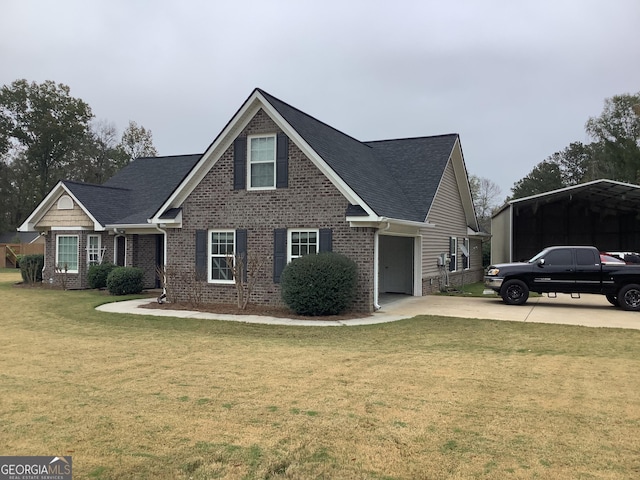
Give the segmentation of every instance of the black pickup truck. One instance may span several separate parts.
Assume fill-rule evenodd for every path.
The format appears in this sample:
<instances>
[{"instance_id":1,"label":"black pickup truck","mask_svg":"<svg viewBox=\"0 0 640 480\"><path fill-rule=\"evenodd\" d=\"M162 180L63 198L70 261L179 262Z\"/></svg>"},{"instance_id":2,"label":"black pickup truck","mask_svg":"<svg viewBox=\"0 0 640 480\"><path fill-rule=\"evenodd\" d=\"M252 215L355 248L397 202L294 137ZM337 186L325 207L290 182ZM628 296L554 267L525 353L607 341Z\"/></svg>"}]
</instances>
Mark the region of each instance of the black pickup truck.
<instances>
[{"instance_id":1,"label":"black pickup truck","mask_svg":"<svg viewBox=\"0 0 640 480\"><path fill-rule=\"evenodd\" d=\"M640 265L627 264L623 261L612 263L601 261L600 251L594 247L580 246L557 246L546 248L527 262L489 265L485 277L485 287L493 290L501 296L504 302L510 305L523 305L527 300L530 292L553 294L557 293L578 294L604 294L609 302L625 310L640 311Z\"/></svg>"}]
</instances>

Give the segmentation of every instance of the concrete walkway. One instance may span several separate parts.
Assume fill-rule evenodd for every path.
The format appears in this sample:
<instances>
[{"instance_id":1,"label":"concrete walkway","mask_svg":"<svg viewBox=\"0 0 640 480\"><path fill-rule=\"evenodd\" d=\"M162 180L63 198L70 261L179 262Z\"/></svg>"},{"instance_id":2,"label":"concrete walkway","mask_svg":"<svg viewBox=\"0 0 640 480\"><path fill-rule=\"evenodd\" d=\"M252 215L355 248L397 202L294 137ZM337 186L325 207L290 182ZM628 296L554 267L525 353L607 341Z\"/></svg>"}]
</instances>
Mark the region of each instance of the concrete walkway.
<instances>
[{"instance_id":1,"label":"concrete walkway","mask_svg":"<svg viewBox=\"0 0 640 480\"><path fill-rule=\"evenodd\" d=\"M146 309L139 306L155 301L154 299L143 299L110 303L99 306L98 310L107 312L203 319L208 319L280 325L317 326L357 326L391 322L424 314L457 317L540 323L546 323L632 329L640 329L640 312L628 312L611 306L603 295L584 295L579 299L573 299L568 295L559 294L557 298L539 297L531 298L524 306L510 306L503 303L499 297L491 295L482 298L432 295L421 297L393 296L385 298L381 309L372 315L356 319L331 321L321 320L303 320L251 315L231 315L179 310L171 310L169 304L162 309Z\"/></svg>"}]
</instances>

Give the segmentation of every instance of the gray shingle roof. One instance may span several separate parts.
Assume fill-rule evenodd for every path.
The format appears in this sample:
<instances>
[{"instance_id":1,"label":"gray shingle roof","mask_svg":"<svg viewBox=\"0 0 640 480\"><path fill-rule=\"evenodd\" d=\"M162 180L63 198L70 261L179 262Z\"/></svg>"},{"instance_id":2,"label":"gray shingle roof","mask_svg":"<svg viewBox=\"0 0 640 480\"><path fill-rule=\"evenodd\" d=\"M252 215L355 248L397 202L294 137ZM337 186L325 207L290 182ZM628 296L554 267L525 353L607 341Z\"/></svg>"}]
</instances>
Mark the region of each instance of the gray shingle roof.
<instances>
[{"instance_id":1,"label":"gray shingle roof","mask_svg":"<svg viewBox=\"0 0 640 480\"><path fill-rule=\"evenodd\" d=\"M68 181L63 181L64 184L95 218L99 222L103 225L114 224L147 224L147 218L151 218L182 181L197 162L201 158L202 154L191 155L138 158L126 166L103 184L98 185Z\"/></svg>"},{"instance_id":2,"label":"gray shingle roof","mask_svg":"<svg viewBox=\"0 0 640 480\"><path fill-rule=\"evenodd\" d=\"M454 134L429 137L363 142L343 133L257 88L262 95L326 163L378 216L420 222L425 220L458 136ZM63 182L101 225L116 224L146 224L180 184L202 156L202 154L177 156L139 158L129 164L102 185L97 185L68 181ZM362 215L362 209L350 208L351 215Z\"/></svg>"},{"instance_id":3,"label":"gray shingle roof","mask_svg":"<svg viewBox=\"0 0 640 480\"><path fill-rule=\"evenodd\" d=\"M425 220L458 135L454 134L430 137L369 142L361 142L308 115L263 91L258 89L264 97L345 183L349 185L364 202L380 216L421 222Z\"/></svg>"}]
</instances>

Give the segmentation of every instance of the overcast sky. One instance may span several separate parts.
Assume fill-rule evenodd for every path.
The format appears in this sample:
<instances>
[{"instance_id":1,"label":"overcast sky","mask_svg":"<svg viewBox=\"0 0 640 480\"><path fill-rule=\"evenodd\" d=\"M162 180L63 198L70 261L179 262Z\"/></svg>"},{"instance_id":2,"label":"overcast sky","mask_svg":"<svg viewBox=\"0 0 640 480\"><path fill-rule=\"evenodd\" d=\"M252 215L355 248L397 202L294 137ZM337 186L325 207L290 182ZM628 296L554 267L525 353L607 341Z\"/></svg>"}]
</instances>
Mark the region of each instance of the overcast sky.
<instances>
[{"instance_id":1,"label":"overcast sky","mask_svg":"<svg viewBox=\"0 0 640 480\"><path fill-rule=\"evenodd\" d=\"M601 114L605 97L640 91L640 0L440 0L353 0L196 1L192 0L0 0L0 85L7 85L20 78L38 82L50 80L70 86L72 95L88 102L97 118L113 122L121 132L131 119L152 130L155 145L161 155L203 152L256 86L361 141L459 133L468 172L497 182L505 198L516 181L527 175L536 164L575 141L589 142L583 127L589 117Z\"/></svg>"}]
</instances>

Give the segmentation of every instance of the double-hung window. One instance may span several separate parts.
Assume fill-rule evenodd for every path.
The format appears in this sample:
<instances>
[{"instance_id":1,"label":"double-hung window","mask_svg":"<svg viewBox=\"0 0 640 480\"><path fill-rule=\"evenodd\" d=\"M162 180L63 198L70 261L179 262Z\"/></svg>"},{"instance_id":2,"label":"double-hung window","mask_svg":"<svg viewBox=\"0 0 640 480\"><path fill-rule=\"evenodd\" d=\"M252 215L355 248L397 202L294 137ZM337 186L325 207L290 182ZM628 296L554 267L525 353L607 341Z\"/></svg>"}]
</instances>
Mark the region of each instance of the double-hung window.
<instances>
[{"instance_id":1,"label":"double-hung window","mask_svg":"<svg viewBox=\"0 0 640 480\"><path fill-rule=\"evenodd\" d=\"M273 189L276 185L276 135L270 135L266 136L248 136L248 173L247 171L249 189Z\"/></svg>"},{"instance_id":2,"label":"double-hung window","mask_svg":"<svg viewBox=\"0 0 640 480\"><path fill-rule=\"evenodd\" d=\"M78 273L78 235L58 235L56 238L56 267L69 273Z\"/></svg>"},{"instance_id":3,"label":"double-hung window","mask_svg":"<svg viewBox=\"0 0 640 480\"><path fill-rule=\"evenodd\" d=\"M449 257L450 261L449 266L449 271L456 271L458 267L457 262L458 241L457 237L449 237Z\"/></svg>"},{"instance_id":4,"label":"double-hung window","mask_svg":"<svg viewBox=\"0 0 640 480\"><path fill-rule=\"evenodd\" d=\"M318 253L319 249L319 245L318 241L319 237L319 231L317 230L288 230L288 243L289 247L288 252L288 261L298 258L305 255Z\"/></svg>"},{"instance_id":5,"label":"double-hung window","mask_svg":"<svg viewBox=\"0 0 640 480\"><path fill-rule=\"evenodd\" d=\"M468 270L470 267L470 257L471 253L470 244L469 238L464 238L463 240L463 244L464 248L462 254L463 252L463 262L462 260L464 270Z\"/></svg>"},{"instance_id":6,"label":"double-hung window","mask_svg":"<svg viewBox=\"0 0 640 480\"><path fill-rule=\"evenodd\" d=\"M101 236L97 235L88 235L87 240L87 263L89 266L94 265L99 265L101 262Z\"/></svg>"},{"instance_id":7,"label":"double-hung window","mask_svg":"<svg viewBox=\"0 0 640 480\"><path fill-rule=\"evenodd\" d=\"M209 230L209 281L219 283L232 283L234 279L232 270L235 252L235 230Z\"/></svg>"}]
</instances>

